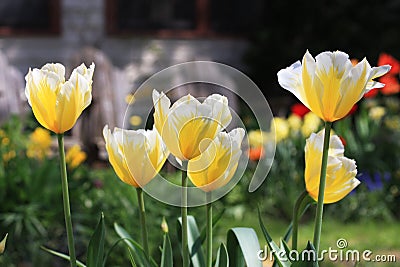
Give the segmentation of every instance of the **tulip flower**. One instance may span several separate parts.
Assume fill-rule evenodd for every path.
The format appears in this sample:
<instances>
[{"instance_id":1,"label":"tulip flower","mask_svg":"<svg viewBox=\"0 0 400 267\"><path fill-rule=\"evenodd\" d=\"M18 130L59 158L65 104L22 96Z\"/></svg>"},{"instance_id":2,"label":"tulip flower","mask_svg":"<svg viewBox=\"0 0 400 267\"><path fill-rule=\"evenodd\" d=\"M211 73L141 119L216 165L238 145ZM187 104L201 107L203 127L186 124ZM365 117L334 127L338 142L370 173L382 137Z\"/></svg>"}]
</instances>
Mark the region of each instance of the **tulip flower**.
<instances>
[{"instance_id":1,"label":"tulip flower","mask_svg":"<svg viewBox=\"0 0 400 267\"><path fill-rule=\"evenodd\" d=\"M183 161L192 159L200 155L200 148L204 150L217 135L221 131L230 123L232 117L229 109L227 97L216 94L210 95L201 103L191 95L184 96L177 101L170 107L171 102L167 96L162 92L160 93L155 90L153 92L153 101L155 109L154 116L155 126L162 137L168 149L174 156Z\"/></svg>"},{"instance_id":2,"label":"tulip flower","mask_svg":"<svg viewBox=\"0 0 400 267\"><path fill-rule=\"evenodd\" d=\"M188 176L194 185L206 192L209 192L217 189L225 185L230 181L236 170L241 153L241 143L245 133L244 129L240 128L237 128L228 133L220 132L206 150L197 157L188 162Z\"/></svg>"},{"instance_id":3,"label":"tulip flower","mask_svg":"<svg viewBox=\"0 0 400 267\"><path fill-rule=\"evenodd\" d=\"M76 144L75 144L67 150L66 155L66 162L70 169L74 169L78 167L81 163L85 161L87 157L87 154L83 151L81 149L80 145Z\"/></svg>"},{"instance_id":4,"label":"tulip flower","mask_svg":"<svg viewBox=\"0 0 400 267\"><path fill-rule=\"evenodd\" d=\"M307 108L304 104L300 103L296 103L292 105L290 109L291 109L291 113L296 115L300 117L301 118L303 118L306 114L310 112L309 108Z\"/></svg>"},{"instance_id":5,"label":"tulip flower","mask_svg":"<svg viewBox=\"0 0 400 267\"><path fill-rule=\"evenodd\" d=\"M89 68L82 64L74 69L68 81L65 81L65 68L62 64L56 63L50 63L45 65L40 69L30 69L25 78L26 82L25 94L36 118L41 125L47 129L59 134L63 133L71 129L84 109L91 103L92 78L95 66L93 62Z\"/></svg>"},{"instance_id":6,"label":"tulip flower","mask_svg":"<svg viewBox=\"0 0 400 267\"><path fill-rule=\"evenodd\" d=\"M25 93L29 104L32 108L33 113L39 123L47 129L57 134L61 176L64 212L68 242L70 262L71 267L77 266L76 259L69 199L68 184L64 146L64 133L73 127L83 110L91 103L92 79L95 66L93 62L89 68L82 64L74 69L68 81L65 81L65 67L59 63L48 63L40 69L30 69L25 78L26 82Z\"/></svg>"},{"instance_id":7,"label":"tulip flower","mask_svg":"<svg viewBox=\"0 0 400 267\"><path fill-rule=\"evenodd\" d=\"M145 130L141 129L137 130L126 130L118 128L115 128L113 134L109 129L107 124L103 130L103 134L106 144L106 148L109 158L111 164L119 178L124 182L137 188L139 187L143 187L152 180L159 171L167 159L168 153L166 147L157 131L155 129L151 130Z\"/></svg>"},{"instance_id":8,"label":"tulip flower","mask_svg":"<svg viewBox=\"0 0 400 267\"><path fill-rule=\"evenodd\" d=\"M290 128L289 124L286 119L278 117L274 117L273 119L273 123L271 126L272 133L273 132L275 132L275 141L278 143L288 138L290 133Z\"/></svg>"},{"instance_id":9,"label":"tulip flower","mask_svg":"<svg viewBox=\"0 0 400 267\"><path fill-rule=\"evenodd\" d=\"M325 191L324 199L324 203L333 203L342 199L352 191L356 187L359 185L360 181L354 177L357 175L356 165L355 161L344 157L344 146L340 139L337 135L331 135L328 156ZM318 195L320 175L323 143L324 137L324 131L321 131L317 134L313 133L306 141L305 152L305 160L306 164L305 171L305 180L306 188L310 196L316 201L318 201Z\"/></svg>"},{"instance_id":10,"label":"tulip flower","mask_svg":"<svg viewBox=\"0 0 400 267\"><path fill-rule=\"evenodd\" d=\"M7 233L4 238L0 241L0 255L4 253L6 245L7 237L8 237L8 233Z\"/></svg>"},{"instance_id":11,"label":"tulip flower","mask_svg":"<svg viewBox=\"0 0 400 267\"><path fill-rule=\"evenodd\" d=\"M145 254L149 257L148 237L146 223L145 209L143 192L141 188L151 181L160 170L165 162L169 154L157 130L145 130L141 129L137 130L125 130L118 128L114 128L113 134L109 129L107 124L103 130L103 134L106 144L106 149L108 153L109 160L119 178L124 182L136 188L139 207L139 215L141 224L142 236L142 241Z\"/></svg>"},{"instance_id":12,"label":"tulip flower","mask_svg":"<svg viewBox=\"0 0 400 267\"><path fill-rule=\"evenodd\" d=\"M241 145L245 132L243 128L237 128L228 133L224 132L220 132L208 147L197 157L189 160L187 167L188 169L188 176L194 185L206 192L207 199L206 212L206 267L212 267L212 209L211 192L226 185L232 178L237 168L240 157L242 153L241 149Z\"/></svg>"},{"instance_id":13,"label":"tulip flower","mask_svg":"<svg viewBox=\"0 0 400 267\"><path fill-rule=\"evenodd\" d=\"M318 55L314 59L308 51L304 55L302 62L298 61L293 64L289 67L278 72L278 80L281 86L292 93L308 108L326 122L333 122L346 116L349 112L355 103L361 99L363 95L373 88L379 88L385 85L372 80L384 75L390 70L390 66L386 65L378 67L371 67L366 59L353 66L347 54L339 51L333 52L324 52Z\"/></svg>"},{"instance_id":14,"label":"tulip flower","mask_svg":"<svg viewBox=\"0 0 400 267\"><path fill-rule=\"evenodd\" d=\"M212 141L230 122L232 118L229 108L227 98L218 94L214 94L207 97L202 103L190 95L185 96L176 101L172 106L168 97L162 92L160 93L153 89L152 97L155 110L154 113L154 123L156 128L160 134L168 149L174 156L182 162L182 195L181 211L182 215L182 249L183 267L189 267L188 229L187 222L187 173L186 169L188 161L200 155L201 151L205 151Z\"/></svg>"}]
</instances>

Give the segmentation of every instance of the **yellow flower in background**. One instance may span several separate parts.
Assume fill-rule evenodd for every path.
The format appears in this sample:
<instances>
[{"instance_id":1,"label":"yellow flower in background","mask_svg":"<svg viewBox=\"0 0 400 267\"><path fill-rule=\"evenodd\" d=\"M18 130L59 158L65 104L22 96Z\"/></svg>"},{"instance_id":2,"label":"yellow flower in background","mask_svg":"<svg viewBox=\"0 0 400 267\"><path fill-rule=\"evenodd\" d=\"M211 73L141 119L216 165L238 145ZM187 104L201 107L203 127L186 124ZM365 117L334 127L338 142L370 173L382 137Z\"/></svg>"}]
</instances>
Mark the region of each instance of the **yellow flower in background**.
<instances>
[{"instance_id":1,"label":"yellow flower in background","mask_svg":"<svg viewBox=\"0 0 400 267\"><path fill-rule=\"evenodd\" d=\"M267 141L269 138L269 133L262 131L259 129L255 130L251 130L248 134L248 138L249 146L254 148L257 147L264 146Z\"/></svg>"},{"instance_id":2,"label":"yellow flower in background","mask_svg":"<svg viewBox=\"0 0 400 267\"><path fill-rule=\"evenodd\" d=\"M45 157L49 155L51 151L51 147L52 139L49 131L40 127L37 127L29 136L29 140L27 146L27 151L26 153L29 158L35 158L41 160Z\"/></svg>"},{"instance_id":3,"label":"yellow flower in background","mask_svg":"<svg viewBox=\"0 0 400 267\"><path fill-rule=\"evenodd\" d=\"M310 112L306 114L303 119L303 124L301 128L301 131L304 137L309 137L311 133L316 132L319 128L321 124L322 121L321 120L318 116L311 112Z\"/></svg>"},{"instance_id":4,"label":"yellow flower in background","mask_svg":"<svg viewBox=\"0 0 400 267\"><path fill-rule=\"evenodd\" d=\"M383 107L379 106L375 106L370 109L368 114L370 118L376 121L380 120L386 113L386 109Z\"/></svg>"},{"instance_id":5,"label":"yellow flower in background","mask_svg":"<svg viewBox=\"0 0 400 267\"><path fill-rule=\"evenodd\" d=\"M385 118L384 121L385 126L392 130L396 130L396 131L400 130L400 117L398 116L392 116Z\"/></svg>"},{"instance_id":6,"label":"yellow flower in background","mask_svg":"<svg viewBox=\"0 0 400 267\"><path fill-rule=\"evenodd\" d=\"M387 73L392 68L388 65L377 67L371 67L366 59L353 66L347 54L339 51L333 52L325 52L321 53L314 59L308 51L304 55L302 62L298 61L293 64L289 67L278 72L278 80L281 86L292 93L306 106L313 112L325 121L332 122L345 117L349 112L355 103L361 99L363 95L373 88L379 88L385 85L372 80Z\"/></svg>"},{"instance_id":7,"label":"yellow flower in background","mask_svg":"<svg viewBox=\"0 0 400 267\"><path fill-rule=\"evenodd\" d=\"M284 119L279 117L274 117L273 119L272 130L275 131L275 135L276 139L275 139L277 143L289 137L290 130L288 122Z\"/></svg>"},{"instance_id":8,"label":"yellow flower in background","mask_svg":"<svg viewBox=\"0 0 400 267\"><path fill-rule=\"evenodd\" d=\"M203 152L197 157L188 161L188 176L192 183L203 191L208 192L218 189L227 184L231 179L236 171L241 153L241 145L245 132L243 128L237 128L228 133L224 132L220 132L217 136L204 152Z\"/></svg>"},{"instance_id":9,"label":"yellow flower in background","mask_svg":"<svg viewBox=\"0 0 400 267\"><path fill-rule=\"evenodd\" d=\"M16 153L15 150L11 150L7 152L2 155L3 162L8 162L12 159L16 157Z\"/></svg>"},{"instance_id":10,"label":"yellow flower in background","mask_svg":"<svg viewBox=\"0 0 400 267\"><path fill-rule=\"evenodd\" d=\"M328 156L328 160L325 190L324 203L333 203L342 199L354 189L361 182L356 178L357 172L355 161L344 157L344 147L339 137L335 135L331 135ZM311 136L307 139L305 149L305 182L307 191L312 198L317 201L318 197L320 176L322 159L323 148L324 130L317 133L319 134L312 133Z\"/></svg>"},{"instance_id":11,"label":"yellow flower in background","mask_svg":"<svg viewBox=\"0 0 400 267\"><path fill-rule=\"evenodd\" d=\"M3 146L7 146L10 142L10 139L7 137L3 137L1 141L1 143Z\"/></svg>"},{"instance_id":12,"label":"yellow flower in background","mask_svg":"<svg viewBox=\"0 0 400 267\"><path fill-rule=\"evenodd\" d=\"M75 144L67 150L65 158L66 162L70 169L74 169L80 165L80 164L86 160L87 156L85 152L81 150L81 149L80 145L76 144Z\"/></svg>"},{"instance_id":13,"label":"yellow flower in background","mask_svg":"<svg viewBox=\"0 0 400 267\"><path fill-rule=\"evenodd\" d=\"M141 125L142 122L142 118L140 116L134 115L130 117L129 121L132 126L137 126Z\"/></svg>"},{"instance_id":14,"label":"yellow flower in background","mask_svg":"<svg viewBox=\"0 0 400 267\"><path fill-rule=\"evenodd\" d=\"M298 115L292 114L288 117L287 121L289 126L292 131L296 132L300 131L300 130L302 126L302 120Z\"/></svg>"},{"instance_id":15,"label":"yellow flower in background","mask_svg":"<svg viewBox=\"0 0 400 267\"><path fill-rule=\"evenodd\" d=\"M74 69L68 81L65 81L65 68L62 64L56 63L50 63L45 65L40 69L30 69L25 78L26 82L25 94L36 118L41 125L47 129L59 134L63 133L71 129L82 112L91 102L92 78L94 70L94 63L88 68L83 64Z\"/></svg>"},{"instance_id":16,"label":"yellow flower in background","mask_svg":"<svg viewBox=\"0 0 400 267\"><path fill-rule=\"evenodd\" d=\"M191 95L184 96L177 101L170 107L171 103L168 97L162 92L160 93L155 90L153 92L153 101L155 109L154 116L155 126L169 150L173 155L181 160L189 160L196 157L201 153L200 149L205 150L211 142L230 122L232 118L226 97L218 94L214 94L209 96L201 103Z\"/></svg>"},{"instance_id":17,"label":"yellow flower in background","mask_svg":"<svg viewBox=\"0 0 400 267\"><path fill-rule=\"evenodd\" d=\"M136 100L133 94L128 94L127 96L126 94L125 101L128 105L130 105L134 104L135 100Z\"/></svg>"},{"instance_id":18,"label":"yellow flower in background","mask_svg":"<svg viewBox=\"0 0 400 267\"><path fill-rule=\"evenodd\" d=\"M114 128L113 134L109 129L107 124L103 130L103 135L106 143L106 147L111 165L118 176L122 181L137 188L144 186L153 179L162 167L168 156L168 151L159 134L155 129L151 130L126 130L118 128Z\"/></svg>"}]
</instances>

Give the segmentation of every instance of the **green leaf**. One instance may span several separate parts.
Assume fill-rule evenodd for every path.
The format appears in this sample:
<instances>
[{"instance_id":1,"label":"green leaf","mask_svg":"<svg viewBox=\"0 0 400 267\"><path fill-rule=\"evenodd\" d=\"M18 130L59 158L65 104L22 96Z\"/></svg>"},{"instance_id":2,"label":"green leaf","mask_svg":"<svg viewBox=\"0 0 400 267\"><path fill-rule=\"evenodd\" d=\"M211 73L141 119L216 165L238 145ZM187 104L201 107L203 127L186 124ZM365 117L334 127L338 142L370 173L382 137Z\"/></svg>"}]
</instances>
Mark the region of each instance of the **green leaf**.
<instances>
[{"instance_id":1,"label":"green leaf","mask_svg":"<svg viewBox=\"0 0 400 267\"><path fill-rule=\"evenodd\" d=\"M262 266L262 263L260 259L258 259L258 253L257 253L260 249L260 245L256 234L253 228L249 228L239 227L237 228L233 228L228 231L227 242L227 247L229 258L230 266L236 266L240 267L245 266L251 266L253 267Z\"/></svg>"},{"instance_id":2,"label":"green leaf","mask_svg":"<svg viewBox=\"0 0 400 267\"><path fill-rule=\"evenodd\" d=\"M160 267L172 267L173 265L173 254L172 250L171 243L168 233L165 233L164 235L163 242L162 255L161 259L161 263Z\"/></svg>"},{"instance_id":3,"label":"green leaf","mask_svg":"<svg viewBox=\"0 0 400 267\"><path fill-rule=\"evenodd\" d=\"M54 255L66 260L70 261L70 256L53 250L43 247L40 248ZM86 265L81 262L77 260L77 266L80 267L86 267Z\"/></svg>"},{"instance_id":4,"label":"green leaf","mask_svg":"<svg viewBox=\"0 0 400 267\"><path fill-rule=\"evenodd\" d=\"M137 267L137 266L134 260L131 249L129 247L128 249L130 262L131 262L132 267Z\"/></svg>"},{"instance_id":5,"label":"green leaf","mask_svg":"<svg viewBox=\"0 0 400 267\"><path fill-rule=\"evenodd\" d=\"M301 252L299 257L300 259L292 264L292 267L318 267L318 257L314 247L310 241L308 241L307 247Z\"/></svg>"},{"instance_id":6,"label":"green leaf","mask_svg":"<svg viewBox=\"0 0 400 267\"><path fill-rule=\"evenodd\" d=\"M132 238L123 227L120 226L116 223L114 223L114 228L117 234L121 237L132 252L132 257L133 255L134 260L139 266L143 266L147 267L149 266L153 266L157 267L157 265L154 260L150 259L147 258L145 253L144 250L141 245Z\"/></svg>"},{"instance_id":7,"label":"green leaf","mask_svg":"<svg viewBox=\"0 0 400 267\"><path fill-rule=\"evenodd\" d=\"M102 213L98 224L93 235L92 236L89 242L87 254L87 267L102 267L102 266L104 255L105 232L104 214Z\"/></svg>"},{"instance_id":8,"label":"green leaf","mask_svg":"<svg viewBox=\"0 0 400 267\"><path fill-rule=\"evenodd\" d=\"M188 223L188 241L189 251L191 258L192 266L195 267L204 267L206 264L204 258L204 254L201 247L201 240L199 230L195 219L192 215L187 217ZM177 231L178 229L178 237L181 242L182 238L182 219L178 217Z\"/></svg>"},{"instance_id":9,"label":"green leaf","mask_svg":"<svg viewBox=\"0 0 400 267\"><path fill-rule=\"evenodd\" d=\"M284 241L287 242L289 241L292 234L293 224L293 222L291 222L288 227L283 238Z\"/></svg>"},{"instance_id":10,"label":"green leaf","mask_svg":"<svg viewBox=\"0 0 400 267\"><path fill-rule=\"evenodd\" d=\"M258 211L259 223L264 236L267 242L268 246L271 250L274 256L275 261L279 266L284 267L289 267L292 265L287 257L285 250L281 246L281 248L273 241L262 221L260 210L258 208Z\"/></svg>"},{"instance_id":11,"label":"green leaf","mask_svg":"<svg viewBox=\"0 0 400 267\"><path fill-rule=\"evenodd\" d=\"M225 246L222 242L218 250L217 255L216 261L215 263L215 267L229 267L229 258L226 246Z\"/></svg>"}]
</instances>

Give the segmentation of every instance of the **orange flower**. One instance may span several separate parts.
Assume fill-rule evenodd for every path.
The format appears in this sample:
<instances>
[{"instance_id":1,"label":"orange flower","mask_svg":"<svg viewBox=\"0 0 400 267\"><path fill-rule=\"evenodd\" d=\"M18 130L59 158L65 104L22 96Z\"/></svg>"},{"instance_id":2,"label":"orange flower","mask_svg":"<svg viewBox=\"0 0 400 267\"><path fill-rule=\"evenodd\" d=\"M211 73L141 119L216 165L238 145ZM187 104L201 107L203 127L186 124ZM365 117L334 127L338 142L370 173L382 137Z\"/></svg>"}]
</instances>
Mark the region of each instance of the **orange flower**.
<instances>
[{"instance_id":1,"label":"orange flower","mask_svg":"<svg viewBox=\"0 0 400 267\"><path fill-rule=\"evenodd\" d=\"M248 155L249 159L253 161L257 161L264 157L265 156L265 152L263 146L258 146L260 147L250 147L248 150Z\"/></svg>"}]
</instances>

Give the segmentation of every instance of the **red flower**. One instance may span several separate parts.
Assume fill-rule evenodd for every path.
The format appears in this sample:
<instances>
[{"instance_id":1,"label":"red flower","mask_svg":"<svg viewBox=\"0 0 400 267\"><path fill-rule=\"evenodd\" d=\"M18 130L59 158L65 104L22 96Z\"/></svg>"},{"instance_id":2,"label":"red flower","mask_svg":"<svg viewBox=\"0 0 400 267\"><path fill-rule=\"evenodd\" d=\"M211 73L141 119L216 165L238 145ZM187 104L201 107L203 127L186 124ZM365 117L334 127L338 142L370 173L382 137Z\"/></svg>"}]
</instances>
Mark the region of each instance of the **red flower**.
<instances>
[{"instance_id":1,"label":"red flower","mask_svg":"<svg viewBox=\"0 0 400 267\"><path fill-rule=\"evenodd\" d=\"M346 146L347 143L345 139L341 136L339 136L339 138L341 141L344 147L345 146Z\"/></svg>"},{"instance_id":2,"label":"red flower","mask_svg":"<svg viewBox=\"0 0 400 267\"><path fill-rule=\"evenodd\" d=\"M380 91L376 88L371 89L369 92L368 92L364 94L364 97L367 98L372 98L376 96L379 92Z\"/></svg>"},{"instance_id":3,"label":"red flower","mask_svg":"<svg viewBox=\"0 0 400 267\"><path fill-rule=\"evenodd\" d=\"M398 80L396 76L392 75L385 75L378 80L386 85L382 88L381 89L382 94L386 95L395 94L400 92L400 85Z\"/></svg>"},{"instance_id":4,"label":"red flower","mask_svg":"<svg viewBox=\"0 0 400 267\"><path fill-rule=\"evenodd\" d=\"M249 159L253 161L257 161L264 157L265 151L264 153L264 148L261 146L257 147L250 147L248 151L248 155Z\"/></svg>"},{"instance_id":5,"label":"red flower","mask_svg":"<svg viewBox=\"0 0 400 267\"><path fill-rule=\"evenodd\" d=\"M358 105L356 104L355 103L349 112L346 116L349 116L356 112L358 108Z\"/></svg>"},{"instance_id":6,"label":"red flower","mask_svg":"<svg viewBox=\"0 0 400 267\"><path fill-rule=\"evenodd\" d=\"M390 55L385 53L381 53L378 60L378 66L387 65L385 64L391 65L391 70L386 74L389 75L395 75L399 73L400 71L400 62L396 59Z\"/></svg>"},{"instance_id":7,"label":"red flower","mask_svg":"<svg viewBox=\"0 0 400 267\"><path fill-rule=\"evenodd\" d=\"M301 118L303 118L306 114L310 112L310 111L306 106L301 103L297 103L291 106L291 112L296 115L300 117Z\"/></svg>"}]
</instances>

